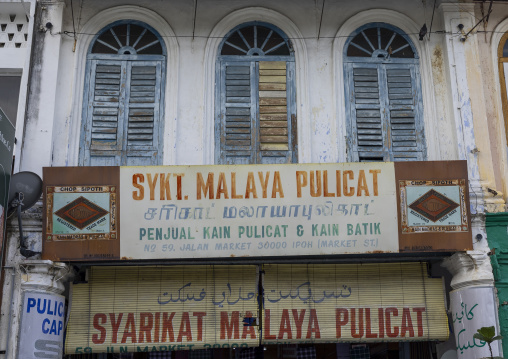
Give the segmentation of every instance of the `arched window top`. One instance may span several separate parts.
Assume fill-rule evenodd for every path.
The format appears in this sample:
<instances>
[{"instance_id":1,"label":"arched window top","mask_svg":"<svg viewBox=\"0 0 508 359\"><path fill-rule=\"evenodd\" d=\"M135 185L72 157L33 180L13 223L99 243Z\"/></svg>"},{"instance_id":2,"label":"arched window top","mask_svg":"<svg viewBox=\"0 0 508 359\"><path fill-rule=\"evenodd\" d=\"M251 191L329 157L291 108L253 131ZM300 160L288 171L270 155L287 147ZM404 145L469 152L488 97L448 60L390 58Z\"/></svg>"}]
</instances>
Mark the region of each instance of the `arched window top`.
<instances>
[{"instance_id":1,"label":"arched window top","mask_svg":"<svg viewBox=\"0 0 508 359\"><path fill-rule=\"evenodd\" d=\"M111 24L101 30L96 36L92 42L89 53L94 54L105 54L110 55L114 54L123 55L165 55L165 49L160 36L153 28L141 22L132 20L122 20Z\"/></svg>"},{"instance_id":2,"label":"arched window top","mask_svg":"<svg viewBox=\"0 0 508 359\"><path fill-rule=\"evenodd\" d=\"M498 50L498 57L501 58L508 58L508 32L504 34L503 35L499 43Z\"/></svg>"},{"instance_id":3,"label":"arched window top","mask_svg":"<svg viewBox=\"0 0 508 359\"><path fill-rule=\"evenodd\" d=\"M417 59L418 55L414 46L408 36L401 29L385 23L371 23L361 27L351 34L350 38L346 44L345 57L368 58L377 59L381 62L391 58L408 59Z\"/></svg>"},{"instance_id":4,"label":"arched window top","mask_svg":"<svg viewBox=\"0 0 508 359\"><path fill-rule=\"evenodd\" d=\"M281 30L270 24L259 22L243 24L238 26L227 34L221 45L219 53L223 55L250 56L291 56L293 53L291 42Z\"/></svg>"}]
</instances>

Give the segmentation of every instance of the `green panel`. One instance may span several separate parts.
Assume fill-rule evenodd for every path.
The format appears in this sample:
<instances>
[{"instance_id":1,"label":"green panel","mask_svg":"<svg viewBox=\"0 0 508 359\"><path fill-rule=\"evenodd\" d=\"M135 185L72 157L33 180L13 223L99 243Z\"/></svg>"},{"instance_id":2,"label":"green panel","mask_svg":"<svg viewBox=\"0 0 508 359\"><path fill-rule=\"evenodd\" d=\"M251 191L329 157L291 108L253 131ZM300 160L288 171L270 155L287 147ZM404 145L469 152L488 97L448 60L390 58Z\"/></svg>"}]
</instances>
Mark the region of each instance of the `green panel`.
<instances>
[{"instance_id":1,"label":"green panel","mask_svg":"<svg viewBox=\"0 0 508 359\"><path fill-rule=\"evenodd\" d=\"M502 213L487 213L486 220L487 240L490 248L495 250L495 254L490 256L494 274L495 281L495 285L498 291L499 307L499 319L501 330L501 335L506 338L508 337L508 306L502 303L508 303L508 213L504 212ZM503 352L508 354L508 340L503 340Z\"/></svg>"}]
</instances>

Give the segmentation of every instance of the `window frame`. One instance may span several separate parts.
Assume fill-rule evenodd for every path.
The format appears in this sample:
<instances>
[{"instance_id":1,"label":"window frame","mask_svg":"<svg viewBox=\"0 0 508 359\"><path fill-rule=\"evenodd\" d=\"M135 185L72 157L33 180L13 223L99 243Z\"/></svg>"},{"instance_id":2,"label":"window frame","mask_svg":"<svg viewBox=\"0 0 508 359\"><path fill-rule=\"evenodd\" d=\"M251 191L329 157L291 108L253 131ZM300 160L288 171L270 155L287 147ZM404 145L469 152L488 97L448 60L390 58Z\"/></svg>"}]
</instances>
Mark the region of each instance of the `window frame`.
<instances>
[{"instance_id":1,"label":"window frame","mask_svg":"<svg viewBox=\"0 0 508 359\"><path fill-rule=\"evenodd\" d=\"M160 80L160 84L158 89L159 93L158 114L158 118L154 117L153 137L157 142L157 154L155 162L149 165L161 165L163 160L164 138L164 124L165 100L167 69L167 49L162 37L153 27L142 21L126 19L122 19L110 23L97 32L89 44L86 52L83 94L83 101L81 113L80 138L80 145L78 159L78 166L91 166L91 116L90 110L94 108L90 105L93 91L92 87L95 83L95 78L91 78L95 71L94 62L103 62L106 64L112 64L116 63L122 67L128 67L127 62L152 62L157 65L160 64ZM99 37L105 32L116 26L130 24L141 26L150 31L157 37L162 49L162 55L140 54L130 55L122 54L104 54L92 53L93 47ZM119 158L115 159L114 163L105 165L123 166L126 165L137 165L127 163L128 155L127 144L120 150L116 151L112 151L111 155ZM121 125L126 128L128 124L128 119ZM136 156L141 158L149 156ZM136 153L136 149L130 152ZM108 157L100 155L96 157ZM138 153L144 152L141 149ZM125 99L126 103L130 99ZM86 146L87 141L90 145Z\"/></svg>"},{"instance_id":2,"label":"window frame","mask_svg":"<svg viewBox=\"0 0 508 359\"><path fill-rule=\"evenodd\" d=\"M223 81L224 70L225 64L244 63L250 63L251 71L251 81L255 80L259 77L257 70L260 62L269 62L284 61L286 64L286 79L288 126L288 151L283 152L290 152L290 156L287 163L297 163L298 154L297 135L296 100L295 57L293 48L291 42L285 33L275 25L260 21L250 21L238 25L229 31L222 39L218 47L217 56L215 63L215 87L214 85L215 99L214 119L215 153L214 160L215 164L229 164L225 157L226 149L223 149L225 139L221 136L223 127L225 122L221 118L223 113L222 102L222 98L225 93L225 81ZM229 37L240 29L256 25L266 27L271 29L284 39L290 51L290 55L266 55L262 56L252 55L221 55L222 49ZM251 82L251 100L256 103L251 103L251 131L255 132L252 137L255 141L252 145L256 147L245 151L251 153L249 164L258 164L262 163L262 152L273 153L274 157L278 157L276 151L260 151L259 146L260 129L259 122L259 91L255 94Z\"/></svg>"},{"instance_id":3,"label":"window frame","mask_svg":"<svg viewBox=\"0 0 508 359\"><path fill-rule=\"evenodd\" d=\"M508 57L503 57L503 50L508 41L508 31L502 35L502 36L499 42L497 52L497 58L499 79L501 96L502 109L504 126L505 126L505 138L508 143L508 100L507 83L505 77L508 76L508 73L505 74L504 64L508 62Z\"/></svg>"},{"instance_id":4,"label":"window frame","mask_svg":"<svg viewBox=\"0 0 508 359\"><path fill-rule=\"evenodd\" d=\"M346 128L346 146L347 160L354 162L360 161L357 131L356 114L352 113L357 110L352 104L352 100L354 86L352 70L356 66L362 66L377 69L379 88L379 102L383 142L383 149L376 152L379 156L371 156L376 161L383 157L382 161L395 161L398 157L403 158L403 156L394 156L398 153L408 153L401 151L393 151L392 140L388 138L391 134L391 128L390 115L385 113L390 111L389 96L387 91L383 93L381 89L387 90L387 85L380 83L386 81L387 70L399 65L410 70L412 82L416 140L415 140L418 150L414 152L419 156L418 160L427 160L427 152L424 131L424 120L423 97L421 82L419 54L413 42L405 32L396 26L382 22L370 22L359 27L350 34L344 44L342 55L343 61L343 70L345 102ZM391 58L347 56L348 49L354 39L364 30L377 27L381 27L397 33L410 45L414 54L414 58Z\"/></svg>"}]
</instances>

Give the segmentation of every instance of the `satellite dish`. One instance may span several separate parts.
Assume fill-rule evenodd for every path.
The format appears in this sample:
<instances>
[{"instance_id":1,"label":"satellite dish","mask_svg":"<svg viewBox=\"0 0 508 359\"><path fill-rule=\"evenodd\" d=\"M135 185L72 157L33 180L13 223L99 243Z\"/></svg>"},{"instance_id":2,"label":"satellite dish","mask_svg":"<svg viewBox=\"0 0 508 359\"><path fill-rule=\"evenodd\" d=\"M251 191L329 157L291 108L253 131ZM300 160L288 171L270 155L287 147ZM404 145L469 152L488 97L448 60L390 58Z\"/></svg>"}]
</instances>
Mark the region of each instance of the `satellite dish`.
<instances>
[{"instance_id":1,"label":"satellite dish","mask_svg":"<svg viewBox=\"0 0 508 359\"><path fill-rule=\"evenodd\" d=\"M11 177L10 183L8 203L8 209L11 215L16 211L17 213L20 236L20 254L27 258L28 258L41 253L30 250L26 247L25 238L23 234L23 230L21 216L21 212L30 208L38 201L41 196L43 183L40 177L36 173L26 171L24 172L18 172Z\"/></svg>"},{"instance_id":2,"label":"satellite dish","mask_svg":"<svg viewBox=\"0 0 508 359\"><path fill-rule=\"evenodd\" d=\"M21 211L24 211L32 207L41 198L43 182L37 174L27 171L23 172L18 172L11 177L10 184L8 201L9 205L9 211L14 212L18 205L16 202L20 201Z\"/></svg>"}]
</instances>

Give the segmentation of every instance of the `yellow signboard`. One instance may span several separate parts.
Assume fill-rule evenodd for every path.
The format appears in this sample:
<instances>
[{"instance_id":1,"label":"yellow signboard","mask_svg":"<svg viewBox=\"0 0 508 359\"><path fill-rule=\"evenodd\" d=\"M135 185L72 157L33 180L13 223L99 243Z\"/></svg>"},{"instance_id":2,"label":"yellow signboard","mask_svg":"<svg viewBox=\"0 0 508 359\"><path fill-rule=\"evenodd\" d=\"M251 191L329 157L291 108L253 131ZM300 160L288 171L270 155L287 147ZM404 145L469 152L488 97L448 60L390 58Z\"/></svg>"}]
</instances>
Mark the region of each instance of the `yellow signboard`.
<instances>
[{"instance_id":1,"label":"yellow signboard","mask_svg":"<svg viewBox=\"0 0 508 359\"><path fill-rule=\"evenodd\" d=\"M322 343L333 342L372 342L446 340L448 336L448 322L445 308L442 278L428 278L425 263L396 263L388 264L274 265L264 265L264 305L263 338L265 344L284 344L312 342Z\"/></svg>"},{"instance_id":2,"label":"yellow signboard","mask_svg":"<svg viewBox=\"0 0 508 359\"><path fill-rule=\"evenodd\" d=\"M409 341L444 340L448 339L448 322L445 309L443 286L441 278L428 278L425 263L395 263L391 264L263 265L263 297L258 297L259 273L256 266L229 266L95 267L90 270L89 283L74 285L65 349L67 354L98 353L145 352L257 346L263 344Z\"/></svg>"},{"instance_id":3,"label":"yellow signboard","mask_svg":"<svg viewBox=\"0 0 508 359\"><path fill-rule=\"evenodd\" d=\"M321 164L188 166L120 167L121 232L120 257L131 259L183 258L308 255L385 252L397 252L399 248L397 228L397 208L394 163L333 163Z\"/></svg>"},{"instance_id":4,"label":"yellow signboard","mask_svg":"<svg viewBox=\"0 0 508 359\"><path fill-rule=\"evenodd\" d=\"M145 352L257 346L259 342L258 326L244 326L242 322L258 318L258 298L256 266L213 266L132 267L94 267L90 270L89 283L73 285L71 310L65 347L65 354L100 353Z\"/></svg>"}]
</instances>

